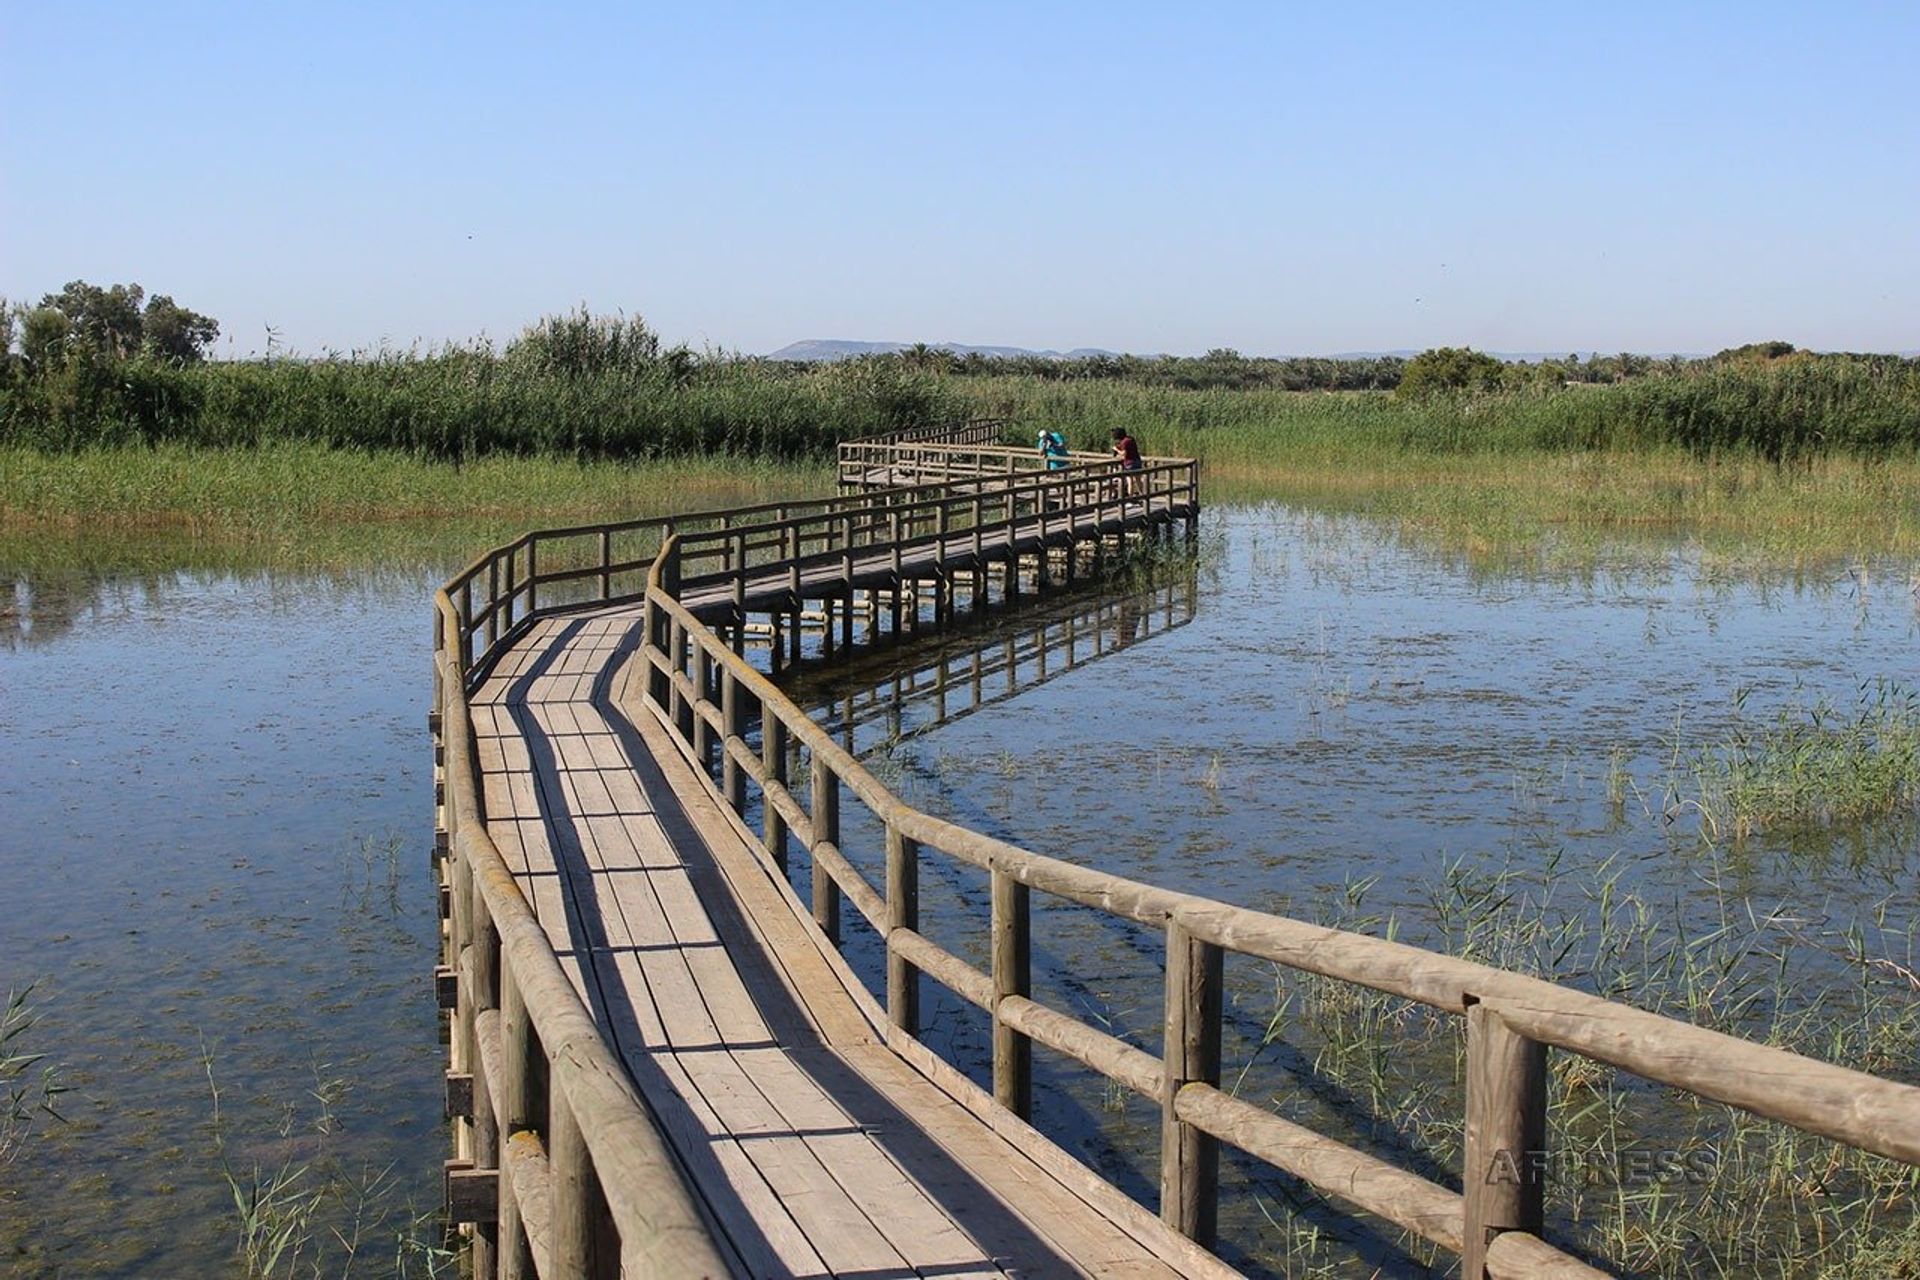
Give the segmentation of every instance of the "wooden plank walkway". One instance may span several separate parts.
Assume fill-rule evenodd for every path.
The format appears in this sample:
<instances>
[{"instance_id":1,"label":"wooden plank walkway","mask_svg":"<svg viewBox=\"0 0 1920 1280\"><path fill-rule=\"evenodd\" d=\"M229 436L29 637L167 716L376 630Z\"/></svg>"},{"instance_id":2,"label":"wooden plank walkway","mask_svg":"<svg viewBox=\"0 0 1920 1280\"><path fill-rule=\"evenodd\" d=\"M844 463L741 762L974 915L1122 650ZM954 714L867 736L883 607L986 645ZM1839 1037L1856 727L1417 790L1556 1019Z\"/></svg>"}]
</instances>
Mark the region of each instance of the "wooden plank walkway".
<instances>
[{"instance_id":1,"label":"wooden plank walkway","mask_svg":"<svg viewBox=\"0 0 1920 1280\"><path fill-rule=\"evenodd\" d=\"M843 965L820 941L733 815L711 801L666 732L649 716L624 711L641 610L634 606L540 619L496 664L470 701L488 828L582 999L625 1062L742 1274L756 1276L946 1277L1071 1274L1137 1276L1225 1274L1225 1267L1051 1148L1028 1131L1010 1141L1008 1125L889 1048Z\"/></svg>"}]
</instances>

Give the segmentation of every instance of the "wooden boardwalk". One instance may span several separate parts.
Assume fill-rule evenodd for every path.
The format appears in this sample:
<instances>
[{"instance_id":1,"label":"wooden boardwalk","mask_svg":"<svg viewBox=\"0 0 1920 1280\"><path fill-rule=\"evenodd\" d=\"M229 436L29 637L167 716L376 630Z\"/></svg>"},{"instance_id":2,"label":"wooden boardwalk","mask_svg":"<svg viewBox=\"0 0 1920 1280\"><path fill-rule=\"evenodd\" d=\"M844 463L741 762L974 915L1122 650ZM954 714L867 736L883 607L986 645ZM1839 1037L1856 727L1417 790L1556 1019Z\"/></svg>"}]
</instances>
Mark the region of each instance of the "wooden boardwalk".
<instances>
[{"instance_id":1,"label":"wooden boardwalk","mask_svg":"<svg viewBox=\"0 0 1920 1280\"><path fill-rule=\"evenodd\" d=\"M743 832L707 797L659 724L624 711L640 613L627 607L542 621L515 644L473 696L473 716L490 834L508 862L583 1001L612 1040L711 1212L733 1265L754 1276L1193 1275L1221 1270L1189 1243L1089 1176L1062 1179L892 1050L845 975L808 937L808 927Z\"/></svg>"},{"instance_id":2,"label":"wooden boardwalk","mask_svg":"<svg viewBox=\"0 0 1920 1280\"><path fill-rule=\"evenodd\" d=\"M436 596L436 711L445 960L437 981L450 1021L448 1204L480 1277L1227 1275L1214 1253L1219 1146L1230 1144L1411 1235L1461 1255L1463 1276L1604 1275L1541 1239L1547 1051L1572 1052L1883 1155L1920 1164L1920 1091L1654 1016L1566 988L1399 945L1160 889L1036 854L920 813L892 793L835 739L745 655L765 639L772 666L842 657L1076 578L1109 557L1197 518L1197 475L1191 462L1161 459L1126 477L1090 459L1063 473L1036 472L1028 452L906 440L854 448L842 474L911 481L831 499L535 533L485 555ZM1221 965L1227 951L1384 991L1466 1020L1466 1146L1459 1189L1440 1185L1233 1097L1220 1078ZM1036 890L1165 934L1165 1011L1157 1056L1031 998L1029 897ZM1036 1041L1161 1107L1159 1213L1143 1208L1029 1126ZM991 881L990 966L978 969L920 932L918 867L941 857L984 871ZM933 980L987 1012L992 1024L992 1091L976 1087L918 1039L920 983ZM861 914L885 944L885 992L869 993L837 951L844 906ZM885 884L870 883L841 848L840 806L850 799L885 828ZM806 854L807 902L793 889L788 856ZM943 658L932 668L943 715L949 670Z\"/></svg>"}]
</instances>

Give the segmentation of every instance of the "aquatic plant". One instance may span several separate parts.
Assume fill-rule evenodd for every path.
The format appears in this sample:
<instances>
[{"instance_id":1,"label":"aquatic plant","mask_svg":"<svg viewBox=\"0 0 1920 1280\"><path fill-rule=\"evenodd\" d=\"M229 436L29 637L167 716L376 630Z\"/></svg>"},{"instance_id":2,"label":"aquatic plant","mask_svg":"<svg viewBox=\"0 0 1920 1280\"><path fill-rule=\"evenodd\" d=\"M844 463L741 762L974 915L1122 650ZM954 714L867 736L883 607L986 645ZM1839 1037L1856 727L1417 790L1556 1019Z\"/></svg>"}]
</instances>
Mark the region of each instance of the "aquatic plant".
<instances>
[{"instance_id":1,"label":"aquatic plant","mask_svg":"<svg viewBox=\"0 0 1920 1280\"><path fill-rule=\"evenodd\" d=\"M1553 1053L1549 1101L1549 1231L1615 1266L1659 1276L1739 1273L1766 1276L1901 1274L1871 1269L1914 1258L1920 1170L1859 1152L1691 1095L1660 1089L1576 1054ZM1579 872L1552 860L1538 872L1482 860L1454 859L1430 885L1421 921L1450 953L1573 985L1647 1009L1865 1070L1912 1079L1920 1050L1920 978L1913 970L1917 923L1883 907L1870 926L1821 933L1784 912L1761 917L1722 897L1719 924L1703 932L1677 917L1678 910L1623 887L1623 869L1614 862ZM1312 1078L1352 1101L1343 1121L1361 1142L1385 1140L1439 1171L1459 1169L1465 1036L1460 1021L1402 999L1284 968L1273 973L1273 1012L1262 1050L1285 1043L1310 1050ZM1290 1188L1302 1201L1284 1214L1262 1205L1283 1235L1275 1250L1289 1257L1308 1233L1316 1256L1326 1255L1340 1219L1309 1190ZM1365 908L1373 880L1356 880L1325 918L1326 923L1394 936L1406 922ZM1798 991L1815 969L1847 976L1814 1002ZM1439 1269L1447 1262L1418 1241L1401 1247ZM1296 1108L1311 1091L1291 1090L1276 1105Z\"/></svg>"},{"instance_id":2,"label":"aquatic plant","mask_svg":"<svg viewBox=\"0 0 1920 1280\"><path fill-rule=\"evenodd\" d=\"M288 1107L272 1135L249 1134L245 1145L252 1150L279 1145L278 1161L236 1160L230 1153L228 1128L212 1052L203 1041L201 1053L211 1104L210 1124L214 1153L233 1208L236 1260L246 1280L345 1280L364 1275L433 1280L459 1275L459 1254L445 1246L442 1215L435 1209L420 1210L407 1199L392 1166L351 1168L334 1153L331 1144L340 1127L335 1108L352 1086L325 1064L314 1063L311 1097L316 1107L305 1126Z\"/></svg>"},{"instance_id":3,"label":"aquatic plant","mask_svg":"<svg viewBox=\"0 0 1920 1280\"><path fill-rule=\"evenodd\" d=\"M70 1090L61 1081L59 1069L42 1053L29 1051L27 1038L38 1022L38 1012L31 999L36 984L29 983L25 987L9 990L4 1006L0 1011L0 1168L8 1165L20 1155L39 1122L46 1119L61 1120L57 1099Z\"/></svg>"},{"instance_id":4,"label":"aquatic plant","mask_svg":"<svg viewBox=\"0 0 1920 1280\"><path fill-rule=\"evenodd\" d=\"M1755 726L1741 720L1726 741L1700 751L1692 766L1699 788L1698 805L1710 838L1740 840L1763 828L1855 822L1913 811L1920 802L1920 693L1887 679L1862 683L1855 707L1841 711L1826 701L1780 709L1772 720ZM1737 708L1744 712L1749 690L1737 695Z\"/></svg>"}]
</instances>

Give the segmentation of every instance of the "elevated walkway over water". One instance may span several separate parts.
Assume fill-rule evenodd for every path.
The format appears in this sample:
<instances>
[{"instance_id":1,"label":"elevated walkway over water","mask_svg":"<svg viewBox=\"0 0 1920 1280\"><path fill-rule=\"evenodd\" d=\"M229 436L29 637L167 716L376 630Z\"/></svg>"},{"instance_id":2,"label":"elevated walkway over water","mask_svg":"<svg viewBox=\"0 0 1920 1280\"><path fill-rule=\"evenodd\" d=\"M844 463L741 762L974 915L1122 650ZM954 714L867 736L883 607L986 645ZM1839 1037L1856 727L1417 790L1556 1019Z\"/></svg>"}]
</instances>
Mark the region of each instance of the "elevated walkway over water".
<instances>
[{"instance_id":1,"label":"elevated walkway over water","mask_svg":"<svg viewBox=\"0 0 1920 1280\"><path fill-rule=\"evenodd\" d=\"M815 668L1071 582L1198 517L1198 470L1187 460L1156 460L1126 476L1090 458L1058 474L1036 471L1030 452L915 440L852 447L845 496L531 534L480 559L437 596L436 703L447 958L438 985L451 1015L448 1096L458 1155L448 1166L448 1200L480 1276L1200 1276L1230 1273L1213 1252L1219 1143L1231 1143L1408 1232L1464 1255L1468 1275L1600 1275L1541 1240L1539 1180L1468 1179L1455 1191L1290 1123L1220 1087L1220 960L1230 950L1406 996L1468 1019L1468 1169L1541 1147L1547 1046L1589 1056L1894 1157L1920 1162L1920 1091L1647 1015L1581 993L1398 945L1178 894L1041 856L920 813L891 793L853 754L851 708L842 744L770 678L801 660ZM1032 998L1028 900L1035 889L1166 934L1166 997L1160 1053L1151 1053ZM1162 1107L1160 1205L1151 1213L1031 1127L1033 1042L1048 1046ZM950 858L990 877L989 964L978 968L921 932L918 873L927 858ZM921 982L937 982L992 1017L992 1090L978 1087L920 1040ZM836 948L849 904L884 940L885 990L870 994ZM851 801L884 830L884 884L871 883L842 849L842 805Z\"/></svg>"}]
</instances>

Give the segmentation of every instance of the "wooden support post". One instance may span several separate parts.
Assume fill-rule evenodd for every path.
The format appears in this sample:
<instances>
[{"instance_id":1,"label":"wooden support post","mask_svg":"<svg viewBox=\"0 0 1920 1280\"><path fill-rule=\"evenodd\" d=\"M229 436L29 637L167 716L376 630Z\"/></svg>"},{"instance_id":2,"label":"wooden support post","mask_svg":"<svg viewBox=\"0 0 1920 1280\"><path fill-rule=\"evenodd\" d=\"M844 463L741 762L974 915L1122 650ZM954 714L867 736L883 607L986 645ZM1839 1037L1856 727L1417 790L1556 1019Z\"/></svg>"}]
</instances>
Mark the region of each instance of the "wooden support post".
<instances>
[{"instance_id":1,"label":"wooden support post","mask_svg":"<svg viewBox=\"0 0 1920 1280\"><path fill-rule=\"evenodd\" d=\"M529 535L526 549L527 553L527 616L531 616L537 609L537 540Z\"/></svg>"},{"instance_id":2,"label":"wooden support post","mask_svg":"<svg viewBox=\"0 0 1920 1280\"><path fill-rule=\"evenodd\" d=\"M842 617L842 635L843 647L851 653L854 643L854 548L855 532L853 517L849 515L842 520L842 541L843 551L841 573L841 587L845 602L845 611Z\"/></svg>"},{"instance_id":3,"label":"wooden support post","mask_svg":"<svg viewBox=\"0 0 1920 1280\"><path fill-rule=\"evenodd\" d=\"M1181 1088L1189 1083L1219 1085L1223 971L1223 954L1217 946L1194 938L1176 917L1169 917L1166 934L1161 1161L1161 1219L1170 1227L1211 1249L1216 1235L1218 1190L1218 1143L1213 1137L1176 1118L1176 1099Z\"/></svg>"},{"instance_id":4,"label":"wooden support post","mask_svg":"<svg viewBox=\"0 0 1920 1280\"><path fill-rule=\"evenodd\" d=\"M533 1036L529 1015L511 968L503 966L501 977L501 1023L503 1076L499 1101L502 1142L532 1127L532 1096L533 1056L541 1052ZM499 1280L532 1280L536 1275L522 1210L509 1177L500 1179L497 1247Z\"/></svg>"},{"instance_id":5,"label":"wooden support post","mask_svg":"<svg viewBox=\"0 0 1920 1280\"><path fill-rule=\"evenodd\" d=\"M1546 1046L1515 1033L1492 1008L1476 1002L1467 1007L1466 1115L1463 1166L1464 1211L1462 1280L1484 1280L1487 1246L1499 1233L1518 1230L1539 1236L1544 1218L1544 1167L1547 1084Z\"/></svg>"},{"instance_id":6,"label":"wooden support post","mask_svg":"<svg viewBox=\"0 0 1920 1280\"><path fill-rule=\"evenodd\" d=\"M839 847L839 780L817 754L810 760L811 788L810 815L815 848L825 841ZM840 891L817 857L813 857L811 875L814 919L829 941L838 946L839 938Z\"/></svg>"},{"instance_id":7,"label":"wooden support post","mask_svg":"<svg viewBox=\"0 0 1920 1280\"><path fill-rule=\"evenodd\" d=\"M710 770L713 744L713 736L710 721L699 713L697 707L692 708L692 742L696 758L703 773ZM693 649L694 667L694 682L699 702L711 699L713 679L713 664L705 645L699 645Z\"/></svg>"},{"instance_id":8,"label":"wooden support post","mask_svg":"<svg viewBox=\"0 0 1920 1280\"><path fill-rule=\"evenodd\" d=\"M579 1122L562 1090L556 1088L552 1093L547 1139L550 1196L549 1243L549 1268L541 1280L587 1280L596 1273L594 1253L597 1189L591 1155Z\"/></svg>"},{"instance_id":9,"label":"wooden support post","mask_svg":"<svg viewBox=\"0 0 1920 1280\"><path fill-rule=\"evenodd\" d=\"M496 1171L501 1167L500 1131L479 1046L477 1019L482 1012L498 1009L499 991L500 940L487 911L484 895L476 878L470 886L474 940L470 950L471 998L475 1022L470 1037L472 1088L472 1158L476 1170ZM472 1264L475 1277L491 1277L496 1270L497 1208L478 1221L472 1244Z\"/></svg>"},{"instance_id":10,"label":"wooden support post","mask_svg":"<svg viewBox=\"0 0 1920 1280\"><path fill-rule=\"evenodd\" d=\"M745 776L725 739L745 739L746 722L742 707L742 699L731 667L723 667L721 674L721 704L724 733L721 750L722 790L726 802L735 813L743 812L745 803Z\"/></svg>"},{"instance_id":11,"label":"wooden support post","mask_svg":"<svg viewBox=\"0 0 1920 1280\"><path fill-rule=\"evenodd\" d=\"M1030 996L1030 888L995 866L991 872L991 966L994 991L992 1066L995 1100L1024 1120L1031 1114L1031 1044L1027 1037L1009 1026L1001 1017L1000 1002L1010 996Z\"/></svg>"},{"instance_id":12,"label":"wooden support post","mask_svg":"<svg viewBox=\"0 0 1920 1280\"><path fill-rule=\"evenodd\" d=\"M790 663L798 663L803 655L803 601L797 593L793 598L791 613L791 624L789 632L790 656Z\"/></svg>"},{"instance_id":13,"label":"wooden support post","mask_svg":"<svg viewBox=\"0 0 1920 1280\"><path fill-rule=\"evenodd\" d=\"M899 578L895 576L891 588L891 634L896 640L900 637L902 628L903 610L902 584Z\"/></svg>"},{"instance_id":14,"label":"wooden support post","mask_svg":"<svg viewBox=\"0 0 1920 1280\"><path fill-rule=\"evenodd\" d=\"M501 632L500 584L499 579L499 557L495 555L488 560L488 581L489 603L487 627L488 646L489 652L498 644Z\"/></svg>"},{"instance_id":15,"label":"wooden support post","mask_svg":"<svg viewBox=\"0 0 1920 1280\"><path fill-rule=\"evenodd\" d=\"M787 730L771 703L762 703L762 766L768 780L785 786L788 781L788 763ZM784 875L787 869L787 825L772 803L763 794L763 845L768 855Z\"/></svg>"},{"instance_id":16,"label":"wooden support post","mask_svg":"<svg viewBox=\"0 0 1920 1280\"><path fill-rule=\"evenodd\" d=\"M664 657L671 653L671 615L649 602L645 610L648 644ZM680 581L680 561L678 543L674 542L665 550L665 558L661 564L660 587L665 594L677 598ZM648 686L652 700L663 709L670 706L673 695L670 681L666 672L648 663Z\"/></svg>"},{"instance_id":17,"label":"wooden support post","mask_svg":"<svg viewBox=\"0 0 1920 1280\"><path fill-rule=\"evenodd\" d=\"M891 931L902 928L917 931L919 927L918 843L902 834L896 826L889 824L886 831L886 898L888 933L886 994L889 1020L897 1027L916 1037L919 1029L919 972L894 949Z\"/></svg>"},{"instance_id":18,"label":"wooden support post","mask_svg":"<svg viewBox=\"0 0 1920 1280\"><path fill-rule=\"evenodd\" d=\"M671 693L671 703L674 722L683 740L693 741L693 728L697 718L678 681L674 681ZM670 647L669 658L672 674L686 675L689 641L685 628L677 618L670 618Z\"/></svg>"},{"instance_id":19,"label":"wooden support post","mask_svg":"<svg viewBox=\"0 0 1920 1280\"><path fill-rule=\"evenodd\" d=\"M600 561L599 592L601 600L609 599L612 595L611 584L611 531L604 528L599 531L599 557Z\"/></svg>"}]
</instances>

